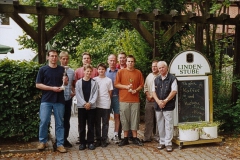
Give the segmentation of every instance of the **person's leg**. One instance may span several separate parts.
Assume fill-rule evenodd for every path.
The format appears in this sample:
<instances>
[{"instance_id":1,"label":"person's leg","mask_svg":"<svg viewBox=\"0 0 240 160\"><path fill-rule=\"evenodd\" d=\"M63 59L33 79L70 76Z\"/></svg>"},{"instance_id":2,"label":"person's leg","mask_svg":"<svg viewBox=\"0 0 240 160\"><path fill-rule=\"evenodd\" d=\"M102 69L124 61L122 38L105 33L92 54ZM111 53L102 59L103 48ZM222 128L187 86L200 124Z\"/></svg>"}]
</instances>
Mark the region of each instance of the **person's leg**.
<instances>
[{"instance_id":1,"label":"person's leg","mask_svg":"<svg viewBox=\"0 0 240 160\"><path fill-rule=\"evenodd\" d=\"M63 122L64 116L65 107L64 104L58 103L54 103L53 106L53 110L55 121L55 126L57 143L57 147L62 146L63 146L64 142L64 126Z\"/></svg>"},{"instance_id":2,"label":"person's leg","mask_svg":"<svg viewBox=\"0 0 240 160\"><path fill-rule=\"evenodd\" d=\"M158 111L157 113L156 111L156 118L158 126L159 136L160 136L159 143L163 145L165 145L165 128L164 119L163 112L162 111Z\"/></svg>"},{"instance_id":3,"label":"person's leg","mask_svg":"<svg viewBox=\"0 0 240 160\"><path fill-rule=\"evenodd\" d=\"M68 135L69 137L70 123L71 113L72 99L71 99L67 101L65 101L65 106L64 121L64 141L67 141Z\"/></svg>"},{"instance_id":4,"label":"person's leg","mask_svg":"<svg viewBox=\"0 0 240 160\"><path fill-rule=\"evenodd\" d=\"M94 142L94 128L96 113L96 109L91 109L86 111L88 112L87 115L87 122L88 128L87 137L87 141L88 145L91 144L95 143Z\"/></svg>"},{"instance_id":5,"label":"person's leg","mask_svg":"<svg viewBox=\"0 0 240 160\"><path fill-rule=\"evenodd\" d=\"M144 141L151 141L151 139L153 132L154 124L155 112L153 106L154 102L148 102L146 98L145 111L145 124L144 137Z\"/></svg>"},{"instance_id":6,"label":"person's leg","mask_svg":"<svg viewBox=\"0 0 240 160\"><path fill-rule=\"evenodd\" d=\"M173 125L174 127L173 122L173 111L164 111L163 113L165 120L165 133L166 131L165 138L165 145L168 146L172 146L173 130Z\"/></svg>"},{"instance_id":7,"label":"person's leg","mask_svg":"<svg viewBox=\"0 0 240 160\"><path fill-rule=\"evenodd\" d=\"M107 140L108 136L109 124L109 119L110 117L108 113L109 113L109 109L102 109L102 139Z\"/></svg>"},{"instance_id":8,"label":"person's leg","mask_svg":"<svg viewBox=\"0 0 240 160\"><path fill-rule=\"evenodd\" d=\"M87 113L85 108L78 108L78 118L79 130L80 144L86 145L86 139L85 141L86 131L86 127Z\"/></svg>"},{"instance_id":9,"label":"person's leg","mask_svg":"<svg viewBox=\"0 0 240 160\"><path fill-rule=\"evenodd\" d=\"M52 103L50 103L44 102L40 104L40 109L39 116L40 120L39 131L39 142L41 143L45 143L43 144L47 143L48 139L48 128L50 121L52 110Z\"/></svg>"},{"instance_id":10,"label":"person's leg","mask_svg":"<svg viewBox=\"0 0 240 160\"><path fill-rule=\"evenodd\" d=\"M101 128L101 123L102 117L101 119L102 115L102 110L103 109L99 108L94 109L96 110L95 123L96 138L97 142L96 140L96 147L100 146L101 144L102 131Z\"/></svg>"},{"instance_id":11,"label":"person's leg","mask_svg":"<svg viewBox=\"0 0 240 160\"><path fill-rule=\"evenodd\" d=\"M122 139L122 141L117 145L122 146L127 145L129 144L128 139L128 132L130 128L130 108L129 103L121 102L120 103L120 118L122 126L122 128L124 132L124 139Z\"/></svg>"},{"instance_id":12,"label":"person's leg","mask_svg":"<svg viewBox=\"0 0 240 160\"><path fill-rule=\"evenodd\" d=\"M102 147L106 147L108 144L107 140L108 138L109 122L110 115L109 114L109 109L102 109L102 145L101 143Z\"/></svg>"}]
</instances>

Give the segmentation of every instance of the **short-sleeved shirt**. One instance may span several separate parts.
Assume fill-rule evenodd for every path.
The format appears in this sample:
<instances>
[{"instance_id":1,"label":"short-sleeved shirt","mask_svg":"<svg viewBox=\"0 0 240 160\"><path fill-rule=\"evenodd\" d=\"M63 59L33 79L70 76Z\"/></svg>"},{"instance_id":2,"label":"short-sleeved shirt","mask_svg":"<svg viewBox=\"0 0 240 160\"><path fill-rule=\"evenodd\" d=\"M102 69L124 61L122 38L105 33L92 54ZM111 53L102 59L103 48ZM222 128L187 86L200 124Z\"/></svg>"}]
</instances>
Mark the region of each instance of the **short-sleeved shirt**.
<instances>
[{"instance_id":1,"label":"short-sleeved shirt","mask_svg":"<svg viewBox=\"0 0 240 160\"><path fill-rule=\"evenodd\" d=\"M72 97L71 98L72 87L72 83L75 79L74 70L70 68L66 70L68 78L68 85L66 86L65 87L64 93L65 101L67 101L71 99Z\"/></svg>"},{"instance_id":2,"label":"short-sleeved shirt","mask_svg":"<svg viewBox=\"0 0 240 160\"><path fill-rule=\"evenodd\" d=\"M75 80L76 82L80 79L84 77L84 67L79 67L81 68L76 69L75 74ZM95 68L93 68L93 70L91 74L91 78L97 77L98 75L97 69Z\"/></svg>"},{"instance_id":3,"label":"short-sleeved shirt","mask_svg":"<svg viewBox=\"0 0 240 160\"><path fill-rule=\"evenodd\" d=\"M109 67L108 69L107 67L106 76L112 80L113 89L112 94L112 96L118 96L119 95L119 91L115 86L114 88L114 84L117 72L118 72L118 71L117 67L114 71L111 71Z\"/></svg>"},{"instance_id":4,"label":"short-sleeved shirt","mask_svg":"<svg viewBox=\"0 0 240 160\"><path fill-rule=\"evenodd\" d=\"M95 79L98 85L98 97L96 103L97 108L110 109L111 102L111 98L109 94L109 91L113 90L113 87L111 79L107 77L102 78L98 77L93 78Z\"/></svg>"},{"instance_id":5,"label":"short-sleeved shirt","mask_svg":"<svg viewBox=\"0 0 240 160\"><path fill-rule=\"evenodd\" d=\"M120 69L117 73L116 79L114 84L116 85L117 84L128 85L132 84L132 89L134 90L140 86L143 87L144 85L144 79L142 74L140 70L136 69L132 70L131 71L125 68L124 69ZM139 103L140 102L139 93L138 91L136 94L129 93L127 89L119 89L119 102L137 103Z\"/></svg>"},{"instance_id":6,"label":"short-sleeved shirt","mask_svg":"<svg viewBox=\"0 0 240 160\"><path fill-rule=\"evenodd\" d=\"M54 87L58 87L62 86L63 82L62 80L64 71L64 67L58 65L56 68L52 68L48 65L45 65L39 69L36 80L36 83L40 83L45 85ZM42 90L42 97L41 102L59 103L65 104L64 93L64 91L59 92L55 92L50 90Z\"/></svg>"}]
</instances>

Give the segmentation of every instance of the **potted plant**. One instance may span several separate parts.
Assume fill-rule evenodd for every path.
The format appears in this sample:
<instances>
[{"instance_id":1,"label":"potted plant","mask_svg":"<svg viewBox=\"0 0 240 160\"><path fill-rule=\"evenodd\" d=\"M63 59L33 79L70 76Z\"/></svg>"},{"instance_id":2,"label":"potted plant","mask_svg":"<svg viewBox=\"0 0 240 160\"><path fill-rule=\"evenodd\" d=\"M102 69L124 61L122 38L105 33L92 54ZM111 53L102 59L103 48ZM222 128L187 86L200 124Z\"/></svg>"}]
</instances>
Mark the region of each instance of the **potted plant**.
<instances>
[{"instance_id":1,"label":"potted plant","mask_svg":"<svg viewBox=\"0 0 240 160\"><path fill-rule=\"evenodd\" d=\"M183 123L178 125L179 131L179 140L186 141L195 141L199 139L199 128L198 123Z\"/></svg>"},{"instance_id":2,"label":"potted plant","mask_svg":"<svg viewBox=\"0 0 240 160\"><path fill-rule=\"evenodd\" d=\"M220 124L220 122L204 122L199 124L200 134L200 138L203 139L213 139L218 137L218 127Z\"/></svg>"}]
</instances>

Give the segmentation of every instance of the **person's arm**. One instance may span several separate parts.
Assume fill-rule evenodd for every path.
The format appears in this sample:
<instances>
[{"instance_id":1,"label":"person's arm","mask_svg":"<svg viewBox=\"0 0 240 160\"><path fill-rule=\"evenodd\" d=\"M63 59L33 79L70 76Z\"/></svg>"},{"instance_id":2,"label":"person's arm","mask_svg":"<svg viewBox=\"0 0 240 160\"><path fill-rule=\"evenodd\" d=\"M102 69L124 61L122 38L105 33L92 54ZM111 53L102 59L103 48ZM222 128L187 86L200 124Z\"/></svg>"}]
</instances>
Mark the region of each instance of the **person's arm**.
<instances>
[{"instance_id":1,"label":"person's arm","mask_svg":"<svg viewBox=\"0 0 240 160\"><path fill-rule=\"evenodd\" d=\"M60 92L63 90L59 87L48 86L41 83L36 83L36 88L43 90L47 90L56 92Z\"/></svg>"}]
</instances>

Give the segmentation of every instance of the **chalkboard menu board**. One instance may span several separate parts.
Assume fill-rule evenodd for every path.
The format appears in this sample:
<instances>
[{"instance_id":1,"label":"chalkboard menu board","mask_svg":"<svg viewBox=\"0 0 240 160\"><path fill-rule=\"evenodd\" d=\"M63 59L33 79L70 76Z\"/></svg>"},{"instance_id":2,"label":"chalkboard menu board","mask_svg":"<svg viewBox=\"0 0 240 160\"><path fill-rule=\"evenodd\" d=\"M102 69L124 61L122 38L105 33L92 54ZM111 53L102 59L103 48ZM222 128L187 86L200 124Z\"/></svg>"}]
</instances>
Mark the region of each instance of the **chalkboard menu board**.
<instances>
[{"instance_id":1,"label":"chalkboard menu board","mask_svg":"<svg viewBox=\"0 0 240 160\"><path fill-rule=\"evenodd\" d=\"M204 88L205 88L204 84L204 80L186 80L182 81L178 81L178 122L188 122L205 121L205 101Z\"/></svg>"}]
</instances>

